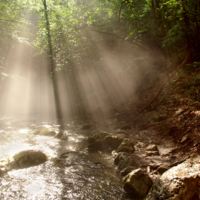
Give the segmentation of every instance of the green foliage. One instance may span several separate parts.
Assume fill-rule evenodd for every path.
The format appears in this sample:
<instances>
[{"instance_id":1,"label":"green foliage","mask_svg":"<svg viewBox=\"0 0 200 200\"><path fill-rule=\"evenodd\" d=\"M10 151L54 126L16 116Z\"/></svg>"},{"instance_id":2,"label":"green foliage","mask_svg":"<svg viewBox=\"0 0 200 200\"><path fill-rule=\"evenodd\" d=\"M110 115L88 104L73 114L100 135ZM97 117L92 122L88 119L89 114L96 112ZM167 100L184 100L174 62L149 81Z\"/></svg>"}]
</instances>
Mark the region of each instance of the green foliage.
<instances>
[{"instance_id":1,"label":"green foliage","mask_svg":"<svg viewBox=\"0 0 200 200\"><path fill-rule=\"evenodd\" d=\"M149 73L146 67L150 65L158 68L163 64L155 64L149 63L150 57L161 57L152 53L154 51L164 55L169 58L170 62L167 68L172 68L170 57L177 55L182 61L187 52L192 48L193 56L193 64L188 65L192 72L200 70L199 56L200 36L199 38L200 24L200 2L195 0L133 0L93 0L89 1L83 0L47 0L48 11L53 52L53 59L56 65L56 71L71 75L75 74L77 68L83 70L92 66L100 69L106 63L101 58L101 51L105 46L108 51L114 53L121 50L126 41L131 41L134 47L132 50L128 44L126 47L128 51L124 52L125 57L121 69L116 69L115 77L125 74L130 74L133 68L138 68L143 72L143 77L147 77ZM14 39L32 46L32 42L20 35L25 25L37 27L37 36L34 41L34 45L37 49L37 54L46 57L48 50L48 35L46 27L46 23L42 1L28 0L8 0L1 1L0 8L0 70L3 72L7 50L12 46ZM151 50L152 54L147 56L147 51L143 54L137 53L141 47ZM151 86L153 82L150 80L147 85ZM27 17L29 13L32 17ZM113 37L115 35L120 37ZM135 53L131 55L130 52Z\"/></svg>"},{"instance_id":2,"label":"green foliage","mask_svg":"<svg viewBox=\"0 0 200 200\"><path fill-rule=\"evenodd\" d=\"M190 64L187 64L187 68L186 69L190 72L196 72L200 71L200 62L194 62Z\"/></svg>"}]
</instances>

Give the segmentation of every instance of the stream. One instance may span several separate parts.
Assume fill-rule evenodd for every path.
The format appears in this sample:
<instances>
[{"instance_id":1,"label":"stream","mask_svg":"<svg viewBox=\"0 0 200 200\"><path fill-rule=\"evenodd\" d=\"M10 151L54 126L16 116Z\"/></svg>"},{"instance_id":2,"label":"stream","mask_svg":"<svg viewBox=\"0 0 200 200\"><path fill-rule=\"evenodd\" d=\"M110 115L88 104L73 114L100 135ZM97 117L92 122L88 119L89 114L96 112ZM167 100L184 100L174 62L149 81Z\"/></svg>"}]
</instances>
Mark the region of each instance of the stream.
<instances>
[{"instance_id":1,"label":"stream","mask_svg":"<svg viewBox=\"0 0 200 200\"><path fill-rule=\"evenodd\" d=\"M5 199L48 200L54 200L69 199L76 200L85 199L97 200L95 199L116 200L128 200L133 198L128 196L122 188L120 177L117 173L114 165L113 164L113 158L112 154L107 154L100 152L89 152L84 147L87 137L92 134L80 129L80 125L75 125L72 123L65 123L65 130L64 135L69 139L58 139L53 137L41 136L31 134L34 130L43 129L50 129L58 132L59 126L54 121L48 120L41 121L36 116L28 119L16 117L10 118L0 118L0 164L2 169L8 158L18 152L29 149L40 150L48 156L48 160L44 163L40 165L27 168L10 171L0 178L0 199Z\"/></svg>"}]
</instances>

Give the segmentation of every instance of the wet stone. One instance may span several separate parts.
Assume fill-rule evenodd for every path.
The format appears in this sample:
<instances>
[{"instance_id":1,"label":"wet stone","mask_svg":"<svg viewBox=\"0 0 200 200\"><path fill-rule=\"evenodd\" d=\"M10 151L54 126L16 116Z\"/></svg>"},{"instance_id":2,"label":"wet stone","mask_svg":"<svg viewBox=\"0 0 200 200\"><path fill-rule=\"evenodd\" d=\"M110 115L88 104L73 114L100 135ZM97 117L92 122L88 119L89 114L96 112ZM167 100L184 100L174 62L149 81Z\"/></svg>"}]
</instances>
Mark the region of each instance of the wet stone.
<instances>
[{"instance_id":1,"label":"wet stone","mask_svg":"<svg viewBox=\"0 0 200 200\"><path fill-rule=\"evenodd\" d=\"M158 149L156 145L154 144L149 145L146 149L146 151L158 151Z\"/></svg>"},{"instance_id":2,"label":"wet stone","mask_svg":"<svg viewBox=\"0 0 200 200\"><path fill-rule=\"evenodd\" d=\"M26 168L32 166L38 165L44 163L46 160L47 162L47 157L44 153L40 151L30 150L24 150L26 151L22 151L14 155L11 159L11 161L9 158L9 161L7 165L7 169L15 169Z\"/></svg>"},{"instance_id":3,"label":"wet stone","mask_svg":"<svg viewBox=\"0 0 200 200\"><path fill-rule=\"evenodd\" d=\"M127 167L120 172L121 176L125 176L137 168L133 166L129 166Z\"/></svg>"},{"instance_id":4,"label":"wet stone","mask_svg":"<svg viewBox=\"0 0 200 200\"><path fill-rule=\"evenodd\" d=\"M117 165L118 165L120 161L127 159L127 158L129 155L129 154L125 152L122 152L118 153L118 154L114 160L114 164Z\"/></svg>"},{"instance_id":5,"label":"wet stone","mask_svg":"<svg viewBox=\"0 0 200 200\"><path fill-rule=\"evenodd\" d=\"M122 170L127 167L132 166L134 166L136 169L138 166L136 162L132 157L133 156L128 156L128 157L124 159L119 162L118 167L121 171Z\"/></svg>"},{"instance_id":6,"label":"wet stone","mask_svg":"<svg viewBox=\"0 0 200 200\"><path fill-rule=\"evenodd\" d=\"M160 173L161 174L162 174L168 170L169 170L169 167L163 166L161 166L157 168L156 172Z\"/></svg>"},{"instance_id":7,"label":"wet stone","mask_svg":"<svg viewBox=\"0 0 200 200\"><path fill-rule=\"evenodd\" d=\"M126 124L127 125L122 125L121 128L121 130L130 130L132 128L130 126Z\"/></svg>"},{"instance_id":8,"label":"wet stone","mask_svg":"<svg viewBox=\"0 0 200 200\"><path fill-rule=\"evenodd\" d=\"M180 142L181 143L182 143L186 142L189 138L189 134L187 134L183 136Z\"/></svg>"},{"instance_id":9,"label":"wet stone","mask_svg":"<svg viewBox=\"0 0 200 200\"><path fill-rule=\"evenodd\" d=\"M114 149L115 149L122 143L123 139L123 138L112 136L106 136L104 139L104 140L106 144Z\"/></svg>"},{"instance_id":10,"label":"wet stone","mask_svg":"<svg viewBox=\"0 0 200 200\"><path fill-rule=\"evenodd\" d=\"M82 130L87 130L92 128L92 125L90 124L83 124L81 127Z\"/></svg>"},{"instance_id":11,"label":"wet stone","mask_svg":"<svg viewBox=\"0 0 200 200\"><path fill-rule=\"evenodd\" d=\"M34 135L38 135L45 136L55 136L56 134L56 132L55 131L47 130L37 130L31 133Z\"/></svg>"},{"instance_id":12,"label":"wet stone","mask_svg":"<svg viewBox=\"0 0 200 200\"><path fill-rule=\"evenodd\" d=\"M137 197L144 198L146 196L152 185L152 181L148 175L149 174L144 173L144 171L139 168L140 169L137 169L128 174L123 180L123 187L126 192L132 195L137 198Z\"/></svg>"},{"instance_id":13,"label":"wet stone","mask_svg":"<svg viewBox=\"0 0 200 200\"><path fill-rule=\"evenodd\" d=\"M135 146L135 148L144 148L145 146L145 144L141 142L138 142Z\"/></svg>"},{"instance_id":14,"label":"wet stone","mask_svg":"<svg viewBox=\"0 0 200 200\"><path fill-rule=\"evenodd\" d=\"M105 132L99 132L101 133L97 133L89 137L88 138L88 143L92 143L96 141L97 140L103 140L106 136L110 136L110 134Z\"/></svg>"},{"instance_id":15,"label":"wet stone","mask_svg":"<svg viewBox=\"0 0 200 200\"><path fill-rule=\"evenodd\" d=\"M118 148L117 151L120 152L125 152L130 153L134 152L134 146L133 141L132 141L128 139L126 137Z\"/></svg>"},{"instance_id":16,"label":"wet stone","mask_svg":"<svg viewBox=\"0 0 200 200\"><path fill-rule=\"evenodd\" d=\"M122 143L123 139L119 137L113 136L107 133L98 133L94 135L89 137L88 139L88 143L89 143L87 147L89 148L87 149L94 150L107 150L105 151L110 150L108 151L112 150L117 149L118 146Z\"/></svg>"},{"instance_id":17,"label":"wet stone","mask_svg":"<svg viewBox=\"0 0 200 200\"><path fill-rule=\"evenodd\" d=\"M127 134L126 130L117 129L115 132L117 133L115 134L122 134L126 135Z\"/></svg>"},{"instance_id":18,"label":"wet stone","mask_svg":"<svg viewBox=\"0 0 200 200\"><path fill-rule=\"evenodd\" d=\"M195 199L194 197L200 195L199 189L200 185L200 177L199 179L200 173L200 156L198 155L196 156L191 158L175 167L173 167L168 170L164 173L162 175L153 185L149 193L145 199L148 200L173 200L171 199L178 200L190 200Z\"/></svg>"}]
</instances>

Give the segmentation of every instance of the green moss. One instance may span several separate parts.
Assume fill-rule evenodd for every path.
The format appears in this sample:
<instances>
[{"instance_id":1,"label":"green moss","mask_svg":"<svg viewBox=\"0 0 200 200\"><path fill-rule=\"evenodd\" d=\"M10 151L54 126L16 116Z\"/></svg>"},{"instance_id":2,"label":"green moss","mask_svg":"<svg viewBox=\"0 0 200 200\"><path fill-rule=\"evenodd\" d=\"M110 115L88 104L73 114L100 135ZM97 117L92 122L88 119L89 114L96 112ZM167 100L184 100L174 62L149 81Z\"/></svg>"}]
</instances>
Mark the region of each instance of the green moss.
<instances>
[{"instance_id":1,"label":"green moss","mask_svg":"<svg viewBox=\"0 0 200 200\"><path fill-rule=\"evenodd\" d=\"M48 136L54 136L57 134L55 133L57 132L53 131L47 129L45 130L37 130L32 132L33 135L37 135Z\"/></svg>"},{"instance_id":2,"label":"green moss","mask_svg":"<svg viewBox=\"0 0 200 200\"><path fill-rule=\"evenodd\" d=\"M37 131L33 131L31 134L35 135L39 135L40 134L40 130L35 130Z\"/></svg>"},{"instance_id":3,"label":"green moss","mask_svg":"<svg viewBox=\"0 0 200 200\"><path fill-rule=\"evenodd\" d=\"M21 156L16 156L15 158L14 156L14 161L19 161L21 158Z\"/></svg>"}]
</instances>

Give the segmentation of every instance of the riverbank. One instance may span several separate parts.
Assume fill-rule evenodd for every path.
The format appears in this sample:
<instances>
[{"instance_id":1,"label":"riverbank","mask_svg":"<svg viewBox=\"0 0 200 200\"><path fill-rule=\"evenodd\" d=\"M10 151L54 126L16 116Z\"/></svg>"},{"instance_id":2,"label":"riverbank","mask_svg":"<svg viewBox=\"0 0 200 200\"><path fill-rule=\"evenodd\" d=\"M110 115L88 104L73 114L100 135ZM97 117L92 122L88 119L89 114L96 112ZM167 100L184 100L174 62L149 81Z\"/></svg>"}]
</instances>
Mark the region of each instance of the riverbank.
<instances>
[{"instance_id":1,"label":"riverbank","mask_svg":"<svg viewBox=\"0 0 200 200\"><path fill-rule=\"evenodd\" d=\"M160 93L159 88L159 84L143 93L140 97L137 102L132 102L114 111L113 118L109 119L105 127L111 127L106 129L114 134L112 135L122 135L134 146L134 150L131 152L121 152L117 150L116 156L118 160L115 163L117 168L122 176L123 177L132 171L141 168L144 173L148 174L154 184L158 180L159 180L163 173L173 167L178 165L187 160L191 157L199 154L200 144L199 146L200 136L200 117L199 86L200 74L199 72L189 73L184 70L174 75L162 90ZM193 194L196 199L197 194ZM157 94L156 100L153 100Z\"/></svg>"}]
</instances>

